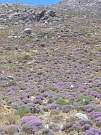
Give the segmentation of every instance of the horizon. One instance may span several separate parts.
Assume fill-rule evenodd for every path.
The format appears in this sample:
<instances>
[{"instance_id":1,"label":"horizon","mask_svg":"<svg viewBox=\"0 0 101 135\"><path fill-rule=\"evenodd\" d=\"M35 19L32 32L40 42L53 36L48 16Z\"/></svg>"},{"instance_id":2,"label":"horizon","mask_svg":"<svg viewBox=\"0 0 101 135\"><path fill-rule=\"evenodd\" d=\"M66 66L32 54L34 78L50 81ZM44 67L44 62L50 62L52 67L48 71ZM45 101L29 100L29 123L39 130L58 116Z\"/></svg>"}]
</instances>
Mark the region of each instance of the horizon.
<instances>
[{"instance_id":1,"label":"horizon","mask_svg":"<svg viewBox=\"0 0 101 135\"><path fill-rule=\"evenodd\" d=\"M55 4L61 1L62 0L47 0L49 1L45 0L33 0L35 1L31 0L1 0L0 3L1 4L7 3L10 4L22 4L35 5L46 5Z\"/></svg>"}]
</instances>

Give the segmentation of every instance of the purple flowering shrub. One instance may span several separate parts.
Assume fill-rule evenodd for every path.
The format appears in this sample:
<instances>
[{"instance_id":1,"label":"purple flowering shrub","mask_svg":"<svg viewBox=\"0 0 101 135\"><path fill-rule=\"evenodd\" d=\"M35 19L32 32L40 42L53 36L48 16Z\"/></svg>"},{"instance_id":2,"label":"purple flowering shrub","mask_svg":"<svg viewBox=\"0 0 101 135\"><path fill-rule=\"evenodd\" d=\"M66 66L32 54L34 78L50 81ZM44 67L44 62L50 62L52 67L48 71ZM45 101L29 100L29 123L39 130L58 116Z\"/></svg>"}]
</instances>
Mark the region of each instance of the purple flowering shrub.
<instances>
[{"instance_id":1,"label":"purple flowering shrub","mask_svg":"<svg viewBox=\"0 0 101 135\"><path fill-rule=\"evenodd\" d=\"M94 128L90 128L88 131L87 129L84 135L101 135L101 130L96 129Z\"/></svg>"},{"instance_id":2,"label":"purple flowering shrub","mask_svg":"<svg viewBox=\"0 0 101 135\"><path fill-rule=\"evenodd\" d=\"M34 116L24 116L23 118L22 116L21 122L20 120L22 128L24 132L29 133L33 133L37 131L38 129L42 128L42 123L40 119L38 117Z\"/></svg>"},{"instance_id":3,"label":"purple flowering shrub","mask_svg":"<svg viewBox=\"0 0 101 135\"><path fill-rule=\"evenodd\" d=\"M89 114L92 119L101 118L101 112L92 112Z\"/></svg>"}]
</instances>

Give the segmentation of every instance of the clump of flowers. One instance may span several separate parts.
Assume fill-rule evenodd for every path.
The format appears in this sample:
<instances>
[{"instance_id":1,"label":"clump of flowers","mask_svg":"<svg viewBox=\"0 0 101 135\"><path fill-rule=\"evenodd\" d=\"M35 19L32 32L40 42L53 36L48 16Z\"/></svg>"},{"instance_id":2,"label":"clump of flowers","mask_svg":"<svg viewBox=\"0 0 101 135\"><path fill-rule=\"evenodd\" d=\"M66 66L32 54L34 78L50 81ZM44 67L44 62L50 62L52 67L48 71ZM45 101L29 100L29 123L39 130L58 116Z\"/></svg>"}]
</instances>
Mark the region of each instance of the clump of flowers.
<instances>
[{"instance_id":1,"label":"clump of flowers","mask_svg":"<svg viewBox=\"0 0 101 135\"><path fill-rule=\"evenodd\" d=\"M84 135L101 135L101 130L96 129L94 128L90 128L88 131L87 129Z\"/></svg>"},{"instance_id":2,"label":"clump of flowers","mask_svg":"<svg viewBox=\"0 0 101 135\"><path fill-rule=\"evenodd\" d=\"M101 112L92 112L91 111L90 116L92 119L98 118L101 118Z\"/></svg>"},{"instance_id":3,"label":"clump of flowers","mask_svg":"<svg viewBox=\"0 0 101 135\"><path fill-rule=\"evenodd\" d=\"M38 117L34 116L26 116L22 117L22 118L20 122L22 127L22 130L26 133L34 133L40 129L42 128L42 123L40 119Z\"/></svg>"}]
</instances>

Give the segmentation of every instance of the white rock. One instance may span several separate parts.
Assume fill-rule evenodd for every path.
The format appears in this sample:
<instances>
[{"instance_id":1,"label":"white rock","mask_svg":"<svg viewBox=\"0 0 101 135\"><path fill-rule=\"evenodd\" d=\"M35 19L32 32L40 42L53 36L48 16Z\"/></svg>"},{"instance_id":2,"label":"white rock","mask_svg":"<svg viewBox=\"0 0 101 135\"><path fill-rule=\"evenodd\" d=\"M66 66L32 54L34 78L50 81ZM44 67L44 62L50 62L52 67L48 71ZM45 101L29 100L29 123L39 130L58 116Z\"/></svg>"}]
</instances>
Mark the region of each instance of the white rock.
<instances>
[{"instance_id":1,"label":"white rock","mask_svg":"<svg viewBox=\"0 0 101 135\"><path fill-rule=\"evenodd\" d=\"M19 16L21 14L16 12L14 13L13 13L8 16L10 20L14 18L15 17Z\"/></svg>"},{"instance_id":2,"label":"white rock","mask_svg":"<svg viewBox=\"0 0 101 135\"><path fill-rule=\"evenodd\" d=\"M73 88L74 88L74 85L72 83L70 87Z\"/></svg>"},{"instance_id":3,"label":"white rock","mask_svg":"<svg viewBox=\"0 0 101 135\"><path fill-rule=\"evenodd\" d=\"M46 124L43 126L47 129L50 127L48 126L50 125Z\"/></svg>"},{"instance_id":4,"label":"white rock","mask_svg":"<svg viewBox=\"0 0 101 135\"><path fill-rule=\"evenodd\" d=\"M8 79L12 79L13 81L14 77L12 76L7 76Z\"/></svg>"},{"instance_id":5,"label":"white rock","mask_svg":"<svg viewBox=\"0 0 101 135\"><path fill-rule=\"evenodd\" d=\"M32 29L30 28L25 28L24 31L25 34L32 34Z\"/></svg>"},{"instance_id":6,"label":"white rock","mask_svg":"<svg viewBox=\"0 0 101 135\"><path fill-rule=\"evenodd\" d=\"M32 101L34 101L35 97L33 96L31 96L30 99Z\"/></svg>"},{"instance_id":7,"label":"white rock","mask_svg":"<svg viewBox=\"0 0 101 135\"><path fill-rule=\"evenodd\" d=\"M11 35L7 37L10 39L13 38L18 38L18 36L13 36Z\"/></svg>"},{"instance_id":8,"label":"white rock","mask_svg":"<svg viewBox=\"0 0 101 135\"><path fill-rule=\"evenodd\" d=\"M81 120L85 121L89 121L89 120L86 114L80 113L76 113L74 116Z\"/></svg>"}]
</instances>

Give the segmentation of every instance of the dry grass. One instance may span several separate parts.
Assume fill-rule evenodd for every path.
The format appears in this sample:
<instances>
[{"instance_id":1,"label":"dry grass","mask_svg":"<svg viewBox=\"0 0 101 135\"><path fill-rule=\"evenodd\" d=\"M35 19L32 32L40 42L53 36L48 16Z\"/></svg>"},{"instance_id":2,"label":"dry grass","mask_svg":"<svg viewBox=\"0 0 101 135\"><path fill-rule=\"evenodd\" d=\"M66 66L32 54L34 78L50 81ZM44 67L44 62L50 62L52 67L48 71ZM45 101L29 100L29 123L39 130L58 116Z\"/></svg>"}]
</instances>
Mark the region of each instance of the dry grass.
<instances>
[{"instance_id":1,"label":"dry grass","mask_svg":"<svg viewBox=\"0 0 101 135\"><path fill-rule=\"evenodd\" d=\"M9 125L9 124L13 124L17 123L17 122L19 118L15 113L15 110L5 105L3 106L1 106L0 109L0 125L2 125L2 126L6 124Z\"/></svg>"}]
</instances>

